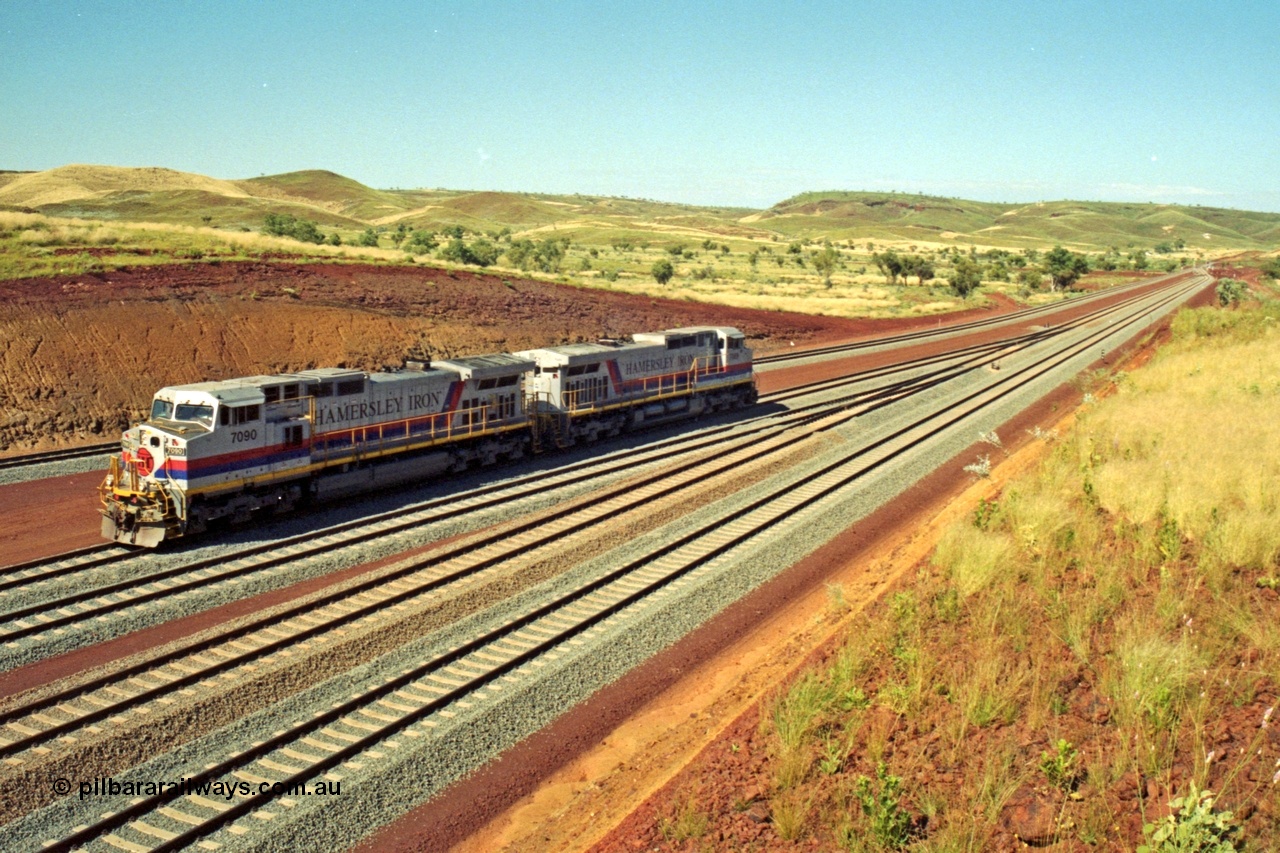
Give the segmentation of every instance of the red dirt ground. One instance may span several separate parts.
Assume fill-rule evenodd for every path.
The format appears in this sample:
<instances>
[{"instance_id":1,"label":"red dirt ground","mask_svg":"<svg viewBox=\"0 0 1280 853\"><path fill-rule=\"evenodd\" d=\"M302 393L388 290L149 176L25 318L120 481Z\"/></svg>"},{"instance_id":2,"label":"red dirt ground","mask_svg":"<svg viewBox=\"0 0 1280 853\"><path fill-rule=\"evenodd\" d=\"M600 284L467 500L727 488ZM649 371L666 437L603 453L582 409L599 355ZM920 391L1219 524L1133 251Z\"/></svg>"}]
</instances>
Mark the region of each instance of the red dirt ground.
<instances>
[{"instance_id":1,"label":"red dirt ground","mask_svg":"<svg viewBox=\"0 0 1280 853\"><path fill-rule=\"evenodd\" d=\"M759 351L803 346L936 324L937 317L863 321L735 308L575 288L567 285L434 268L278 262L217 262L138 267L81 275L0 282L0 454L114 438L146 409L155 390L165 385L322 366L346 366L370 369L399 365L410 350L446 357L544 346L688 325L710 324L738 326ZM952 318L1006 311L1012 303L997 298Z\"/></svg>"},{"instance_id":2,"label":"red dirt ground","mask_svg":"<svg viewBox=\"0 0 1280 853\"><path fill-rule=\"evenodd\" d=\"M10 342L0 345L0 454L113 439L139 418L155 390L163 385L327 365L373 367L397 363L412 346L445 356L508 350L696 324L734 325L745 332L758 352L798 348L937 325L938 317L856 320L722 307L436 269L350 265L246 262L139 267L91 275L0 282L0 326L15 329ZM79 475L71 481L0 487L0 505L20 509L0 517L0 565L12 564L98 541L95 488L101 476ZM997 296L986 305L948 316L948 322L1007 312L1019 306ZM55 532L47 523L48 517L62 519Z\"/></svg>"}]
</instances>

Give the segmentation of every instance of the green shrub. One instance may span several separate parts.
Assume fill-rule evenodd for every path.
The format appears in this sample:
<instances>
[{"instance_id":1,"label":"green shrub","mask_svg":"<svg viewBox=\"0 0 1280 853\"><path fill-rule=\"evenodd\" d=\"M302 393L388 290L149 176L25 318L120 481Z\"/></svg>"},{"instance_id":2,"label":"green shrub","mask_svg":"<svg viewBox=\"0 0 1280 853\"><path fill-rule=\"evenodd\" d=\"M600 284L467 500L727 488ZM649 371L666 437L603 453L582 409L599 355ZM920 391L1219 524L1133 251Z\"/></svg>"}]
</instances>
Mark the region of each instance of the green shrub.
<instances>
[{"instance_id":1,"label":"green shrub","mask_svg":"<svg viewBox=\"0 0 1280 853\"><path fill-rule=\"evenodd\" d=\"M1216 289L1216 293L1219 304L1225 307L1239 303L1248 292L1247 284L1239 279L1225 278L1220 280Z\"/></svg>"},{"instance_id":2,"label":"green shrub","mask_svg":"<svg viewBox=\"0 0 1280 853\"><path fill-rule=\"evenodd\" d=\"M490 266L496 262L501 253L500 248L484 239L480 239L468 246L460 238L453 238L440 252L440 257L448 261L470 265L485 267Z\"/></svg>"},{"instance_id":3,"label":"green shrub","mask_svg":"<svg viewBox=\"0 0 1280 853\"><path fill-rule=\"evenodd\" d=\"M1040 768L1049 783L1063 790L1069 790L1073 788L1078 776L1077 762L1078 758L1078 752L1070 742L1064 739L1059 739L1055 745L1055 750L1053 754L1041 752Z\"/></svg>"},{"instance_id":4,"label":"green shrub","mask_svg":"<svg viewBox=\"0 0 1280 853\"><path fill-rule=\"evenodd\" d=\"M869 820L871 835L886 849L902 849L911 839L911 816L900 806L901 779L895 776L889 775L884 763L879 763L876 770L878 790L873 790L872 782L865 775L858 778L855 793L864 814Z\"/></svg>"},{"instance_id":5,"label":"green shrub","mask_svg":"<svg viewBox=\"0 0 1280 853\"><path fill-rule=\"evenodd\" d=\"M1144 824L1144 833L1150 843L1138 846L1138 853L1226 853L1237 850L1239 827L1234 824L1234 815L1231 811L1213 812L1214 799L1210 791L1201 791L1192 783L1189 795L1171 801L1172 813L1156 824Z\"/></svg>"},{"instance_id":6,"label":"green shrub","mask_svg":"<svg viewBox=\"0 0 1280 853\"><path fill-rule=\"evenodd\" d=\"M316 223L286 214L266 214L263 229L264 233L274 236L285 236L301 241L319 244L325 242L325 237L320 232Z\"/></svg>"}]
</instances>

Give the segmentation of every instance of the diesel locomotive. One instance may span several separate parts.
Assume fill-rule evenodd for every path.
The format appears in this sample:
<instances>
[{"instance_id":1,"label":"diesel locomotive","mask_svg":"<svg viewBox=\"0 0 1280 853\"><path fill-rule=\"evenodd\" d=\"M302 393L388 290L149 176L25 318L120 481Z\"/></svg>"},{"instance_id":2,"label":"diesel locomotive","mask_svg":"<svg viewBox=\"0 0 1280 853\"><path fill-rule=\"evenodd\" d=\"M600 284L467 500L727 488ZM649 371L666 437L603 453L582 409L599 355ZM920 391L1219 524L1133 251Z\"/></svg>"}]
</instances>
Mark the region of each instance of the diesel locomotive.
<instances>
[{"instance_id":1,"label":"diesel locomotive","mask_svg":"<svg viewBox=\"0 0 1280 853\"><path fill-rule=\"evenodd\" d=\"M634 334L629 341L613 340L434 361L407 360L403 369L381 372L329 368L165 387L155 393L148 419L124 432L120 456L113 456L100 490L103 537L118 542L152 548L167 540L199 533L215 522L243 523L260 516L286 513L301 504L428 480L466 469L619 434L640 427L756 402L751 352L737 328L704 326Z\"/></svg>"}]
</instances>

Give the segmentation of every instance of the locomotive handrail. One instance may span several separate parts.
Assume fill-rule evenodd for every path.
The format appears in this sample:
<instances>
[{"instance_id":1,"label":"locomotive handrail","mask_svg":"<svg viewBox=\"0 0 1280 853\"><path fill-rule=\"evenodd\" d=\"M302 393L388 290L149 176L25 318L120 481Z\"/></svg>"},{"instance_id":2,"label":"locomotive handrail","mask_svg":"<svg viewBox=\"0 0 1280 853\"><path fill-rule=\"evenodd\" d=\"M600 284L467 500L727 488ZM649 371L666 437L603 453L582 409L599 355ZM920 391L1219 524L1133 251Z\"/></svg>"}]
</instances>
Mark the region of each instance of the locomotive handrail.
<instances>
[{"instance_id":1,"label":"locomotive handrail","mask_svg":"<svg viewBox=\"0 0 1280 853\"><path fill-rule=\"evenodd\" d=\"M509 418L491 417L489 413L497 408L494 404L486 403L481 406L375 424L352 427L311 434L311 448L313 459L319 450L321 460L326 462L336 455L354 455L358 458L363 453L385 451L391 442L422 440L427 443L480 436L491 432L493 425L505 423ZM414 426L428 423L430 428L415 431ZM464 419L462 424L454 423L457 418Z\"/></svg>"},{"instance_id":2,"label":"locomotive handrail","mask_svg":"<svg viewBox=\"0 0 1280 853\"><path fill-rule=\"evenodd\" d=\"M688 369L627 381L623 384L641 383L628 389L616 391L616 402L609 402L608 409L621 404L628 404L642 398L646 400L658 400L690 394L697 390L698 378L728 374L728 367L718 355L703 357L694 357ZM592 389L583 388L561 392L561 399L566 413L575 414L600 410L607 407L600 405L601 401L594 398L584 402L581 397Z\"/></svg>"}]
</instances>

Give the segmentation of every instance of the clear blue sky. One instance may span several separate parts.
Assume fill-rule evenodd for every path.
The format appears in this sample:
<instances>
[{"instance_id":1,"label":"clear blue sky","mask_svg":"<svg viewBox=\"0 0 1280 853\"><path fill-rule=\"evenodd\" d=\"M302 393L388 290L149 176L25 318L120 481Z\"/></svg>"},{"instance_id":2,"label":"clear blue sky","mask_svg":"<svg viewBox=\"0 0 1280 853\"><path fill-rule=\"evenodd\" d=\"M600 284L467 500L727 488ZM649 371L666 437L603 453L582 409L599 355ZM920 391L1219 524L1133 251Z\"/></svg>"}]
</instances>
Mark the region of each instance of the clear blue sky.
<instances>
[{"instance_id":1,"label":"clear blue sky","mask_svg":"<svg viewBox=\"0 0 1280 853\"><path fill-rule=\"evenodd\" d=\"M228 179L323 167L378 188L434 187L634 196L679 202L764 207L802 191L831 189L915 191L997 201L1060 199L1177 202L1280 212L1280 4L1277 0L940 3L929 0L766 3L390 2L289 2L0 0L0 169L40 170L70 163L167 167Z\"/></svg>"}]
</instances>

